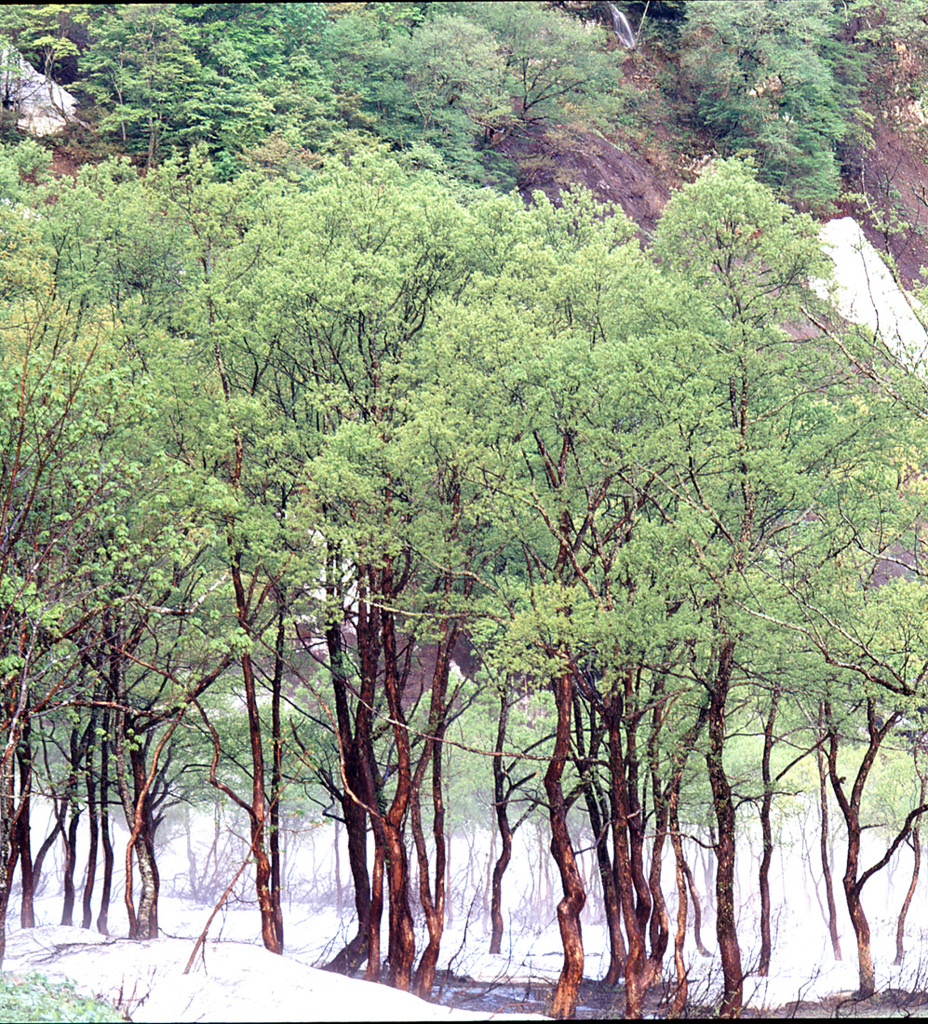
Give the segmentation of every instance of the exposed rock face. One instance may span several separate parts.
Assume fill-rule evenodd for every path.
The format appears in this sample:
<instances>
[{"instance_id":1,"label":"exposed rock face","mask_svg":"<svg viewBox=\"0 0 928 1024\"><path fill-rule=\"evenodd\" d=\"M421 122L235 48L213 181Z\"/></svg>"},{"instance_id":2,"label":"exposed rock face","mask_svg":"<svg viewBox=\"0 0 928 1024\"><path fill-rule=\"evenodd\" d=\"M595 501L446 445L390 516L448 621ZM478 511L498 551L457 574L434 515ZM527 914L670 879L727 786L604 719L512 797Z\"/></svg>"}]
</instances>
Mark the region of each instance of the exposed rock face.
<instances>
[{"instance_id":1,"label":"exposed rock face","mask_svg":"<svg viewBox=\"0 0 928 1024\"><path fill-rule=\"evenodd\" d=\"M597 134L587 132L545 131L536 129L534 136L513 136L503 142L500 149L520 166L518 189L526 199L536 190L542 191L556 203L560 190L579 185L591 191L598 200L618 206L647 235L653 230L670 195L670 189L643 159L613 145Z\"/></svg>"},{"instance_id":2,"label":"exposed rock face","mask_svg":"<svg viewBox=\"0 0 928 1024\"><path fill-rule=\"evenodd\" d=\"M36 136L45 136L60 130L76 120L77 100L58 85L37 71L16 51L8 49L0 53L0 100L4 109L18 112L17 127Z\"/></svg>"}]
</instances>

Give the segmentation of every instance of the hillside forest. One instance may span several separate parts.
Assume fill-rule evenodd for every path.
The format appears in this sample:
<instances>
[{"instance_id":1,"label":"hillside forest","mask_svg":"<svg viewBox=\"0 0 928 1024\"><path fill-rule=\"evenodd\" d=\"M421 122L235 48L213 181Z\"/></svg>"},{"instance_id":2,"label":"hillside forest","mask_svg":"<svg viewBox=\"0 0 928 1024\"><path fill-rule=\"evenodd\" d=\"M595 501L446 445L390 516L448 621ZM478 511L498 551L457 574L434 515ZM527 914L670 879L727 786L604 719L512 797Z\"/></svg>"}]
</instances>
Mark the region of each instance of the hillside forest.
<instances>
[{"instance_id":1,"label":"hillside forest","mask_svg":"<svg viewBox=\"0 0 928 1024\"><path fill-rule=\"evenodd\" d=\"M500 952L513 834L537 826L555 866L563 966L548 1009L557 1018L573 1017L585 968L581 911L593 900L608 929L608 974L627 1016L640 1017L659 986L665 1015L688 1013L689 945L703 905L712 906L724 1018L741 1015L746 974L768 974L776 939L771 864L804 810L817 894L839 958L838 914L849 919L861 999L876 991L866 884L893 865L906 865L894 915L899 960L915 940L907 915L920 873L922 815L928 810L928 615L925 548L928 394L923 341L840 317L820 225L838 214L858 216L898 282L917 292L926 181L902 171L925 166L928 10L920 0L665 2L10 5L0 11L5 85L0 142L0 921L31 928L44 864L62 890L62 922L107 932L112 901L126 903L130 939L158 938L159 857L197 817L246 834L242 856L215 863L222 887L246 878L263 946L286 951L281 848L306 825L346 837L352 928L325 966L429 997L435 987L449 905L469 901L448 869L448 836L482 828L496 837L489 893L492 951ZM21 57L79 101L54 134L30 135L14 88ZM611 178L589 154L647 180L653 216L581 185ZM748 963L736 911L736 863L752 877L760 958ZM595 878L578 869L581 847L595 856ZM697 856L711 863L709 886L693 877Z\"/></svg>"}]
</instances>

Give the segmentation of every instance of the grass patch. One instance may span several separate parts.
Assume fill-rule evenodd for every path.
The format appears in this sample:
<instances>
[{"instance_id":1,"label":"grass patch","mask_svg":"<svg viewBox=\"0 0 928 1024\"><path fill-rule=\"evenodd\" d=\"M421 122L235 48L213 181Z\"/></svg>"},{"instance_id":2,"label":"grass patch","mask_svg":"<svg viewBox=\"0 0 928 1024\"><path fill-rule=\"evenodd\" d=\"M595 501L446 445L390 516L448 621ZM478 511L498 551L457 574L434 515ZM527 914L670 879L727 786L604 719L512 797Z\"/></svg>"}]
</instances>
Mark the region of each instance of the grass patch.
<instances>
[{"instance_id":1,"label":"grass patch","mask_svg":"<svg viewBox=\"0 0 928 1024\"><path fill-rule=\"evenodd\" d=\"M52 982L36 972L26 977L12 973L2 973L0 977L0 1022L10 1022L14 1024L45 1024L51 1022L98 1024L128 1021L127 1016L109 1004L79 994L72 982Z\"/></svg>"}]
</instances>

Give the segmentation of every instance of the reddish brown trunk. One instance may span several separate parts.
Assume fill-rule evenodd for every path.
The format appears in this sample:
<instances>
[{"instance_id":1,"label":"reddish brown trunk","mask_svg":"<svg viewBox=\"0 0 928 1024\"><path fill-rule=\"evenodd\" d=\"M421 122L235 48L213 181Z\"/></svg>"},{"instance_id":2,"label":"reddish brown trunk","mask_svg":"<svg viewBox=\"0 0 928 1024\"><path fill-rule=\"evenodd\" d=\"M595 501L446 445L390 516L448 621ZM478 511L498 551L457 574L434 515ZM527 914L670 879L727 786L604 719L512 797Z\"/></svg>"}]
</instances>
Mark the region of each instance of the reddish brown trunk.
<instances>
[{"instance_id":1,"label":"reddish brown trunk","mask_svg":"<svg viewBox=\"0 0 928 1024\"><path fill-rule=\"evenodd\" d=\"M680 782L677 778L671 788L670 795L669 818L671 842L675 857L675 876L678 904L676 927L674 938L674 962L676 978L676 985L671 996L669 1016L675 1018L682 1016L686 1008L688 992L688 979L683 955L684 951L688 908L687 903L687 890L686 865L679 828L678 814Z\"/></svg>"},{"instance_id":2,"label":"reddish brown trunk","mask_svg":"<svg viewBox=\"0 0 928 1024\"><path fill-rule=\"evenodd\" d=\"M374 860L372 874L368 948L369 954L365 980L379 983L381 970L380 942L383 907L384 859L384 846L381 827L378 822L374 822L373 829L375 839Z\"/></svg>"},{"instance_id":3,"label":"reddish brown trunk","mask_svg":"<svg viewBox=\"0 0 928 1024\"><path fill-rule=\"evenodd\" d=\"M394 622L392 613L384 611L382 615L384 674L384 689L393 726L393 736L396 747L395 788L393 800L383 820L389 900L389 941L388 952L391 984L402 991L410 991L415 955L415 935L408 897L408 862L403 830L411 789L411 765L408 733L403 707ZM388 569L384 575L388 595L390 574Z\"/></svg>"},{"instance_id":4,"label":"reddish brown trunk","mask_svg":"<svg viewBox=\"0 0 928 1024\"><path fill-rule=\"evenodd\" d=\"M628 830L630 811L624 754L620 728L622 709L620 698L613 696L613 703L607 707L606 720L609 737L609 755L612 786L613 819L612 832L615 881L628 940L628 947L625 964L626 1019L638 1019L642 1016L644 996L646 992L644 970L646 960L645 937L636 909Z\"/></svg>"},{"instance_id":5,"label":"reddish brown trunk","mask_svg":"<svg viewBox=\"0 0 928 1024\"><path fill-rule=\"evenodd\" d=\"M733 667L734 643L726 640L721 647L715 685L710 696L708 723L710 745L706 757L718 832L718 837L715 848L717 863L716 881L717 933L723 976L723 994L719 1012L722 1018L740 1017L743 999L743 975L735 919L735 812L730 785L723 764L725 732L725 708Z\"/></svg>"},{"instance_id":6,"label":"reddish brown trunk","mask_svg":"<svg viewBox=\"0 0 928 1024\"><path fill-rule=\"evenodd\" d=\"M252 759L252 793L250 823L251 840L255 867L255 886L261 922L262 939L266 949L275 954L283 954L282 936L278 932L278 923L280 916L279 893L273 893L271 887L271 866L265 844L265 822L269 817L264 782L263 750L254 673L249 653L244 652L241 659Z\"/></svg>"},{"instance_id":7,"label":"reddish brown trunk","mask_svg":"<svg viewBox=\"0 0 928 1024\"><path fill-rule=\"evenodd\" d=\"M274 929L281 951L284 946L284 931L281 901L282 890L281 871L282 858L280 824L281 826L280 809L282 797L282 767L283 745L281 727L280 705L286 649L285 618L283 606L278 605L278 624L275 647L274 672L272 682L271 733L272 755L271 778L271 801L269 818L270 892Z\"/></svg>"},{"instance_id":8,"label":"reddish brown trunk","mask_svg":"<svg viewBox=\"0 0 928 1024\"><path fill-rule=\"evenodd\" d=\"M654 813L653 837L648 883L652 907L649 932L650 946L649 966L655 975L659 974L669 939L670 922L661 886L661 872L663 848L667 835L670 804L669 793L664 794L659 773L660 763L659 741L663 722L663 712L661 703L656 703L651 716L651 727L648 743L648 753ZM663 680L661 680L655 693L663 692Z\"/></svg>"},{"instance_id":9,"label":"reddish brown trunk","mask_svg":"<svg viewBox=\"0 0 928 1024\"><path fill-rule=\"evenodd\" d=\"M555 682L555 698L557 710L557 727L555 747L544 778L544 786L548 802L552 834L551 851L559 870L564 894L557 906L557 915L564 952L564 965L552 999L551 1016L561 1019L572 1017L575 1013L580 983L583 975L584 957L580 917L586 899L567 827L565 802L561 783L565 762L569 755L572 695L572 674L568 669Z\"/></svg>"},{"instance_id":10,"label":"reddish brown trunk","mask_svg":"<svg viewBox=\"0 0 928 1024\"><path fill-rule=\"evenodd\" d=\"M416 971L414 986L416 994L425 999L430 997L434 982L444 925L445 899L445 849L443 783L442 772L447 690L452 653L458 629L446 620L442 626L442 638L437 650L431 690L429 728L412 787L412 820L418 866L420 902L425 916L429 939ZM430 760L431 764L433 827L433 839L435 851L434 884L434 899L430 888L428 858L422 828L420 803L421 785ZM446 598L451 590L450 577L446 587Z\"/></svg>"}]
</instances>

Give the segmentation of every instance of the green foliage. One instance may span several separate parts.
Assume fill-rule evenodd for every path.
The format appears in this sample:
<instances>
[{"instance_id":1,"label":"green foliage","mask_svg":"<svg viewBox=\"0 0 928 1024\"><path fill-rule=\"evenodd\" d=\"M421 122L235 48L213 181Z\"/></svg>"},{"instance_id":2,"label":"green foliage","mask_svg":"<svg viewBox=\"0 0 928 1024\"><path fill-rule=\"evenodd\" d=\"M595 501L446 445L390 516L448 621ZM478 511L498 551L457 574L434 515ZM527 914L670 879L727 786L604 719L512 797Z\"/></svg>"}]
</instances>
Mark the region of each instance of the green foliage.
<instances>
[{"instance_id":1,"label":"green foliage","mask_svg":"<svg viewBox=\"0 0 928 1024\"><path fill-rule=\"evenodd\" d=\"M92 1024L108 1022L122 1022L128 1019L123 1012L106 1003L91 997L79 995L72 982L52 982L39 974L33 974L25 978L7 973L0 976L0 1021L22 1024L45 1024L49 1022L66 1022L70 1024Z\"/></svg>"},{"instance_id":2,"label":"green foliage","mask_svg":"<svg viewBox=\"0 0 928 1024\"><path fill-rule=\"evenodd\" d=\"M696 107L700 119L726 153L754 152L765 181L792 198L820 202L834 197L839 183L835 147L853 133L853 92L845 74L853 67L843 46L833 39L838 27L832 5L826 0L792 0L788 3L766 0L752 4L726 3L698 3L688 5L686 48L682 64L697 88Z\"/></svg>"}]
</instances>

